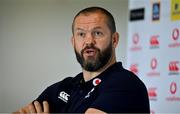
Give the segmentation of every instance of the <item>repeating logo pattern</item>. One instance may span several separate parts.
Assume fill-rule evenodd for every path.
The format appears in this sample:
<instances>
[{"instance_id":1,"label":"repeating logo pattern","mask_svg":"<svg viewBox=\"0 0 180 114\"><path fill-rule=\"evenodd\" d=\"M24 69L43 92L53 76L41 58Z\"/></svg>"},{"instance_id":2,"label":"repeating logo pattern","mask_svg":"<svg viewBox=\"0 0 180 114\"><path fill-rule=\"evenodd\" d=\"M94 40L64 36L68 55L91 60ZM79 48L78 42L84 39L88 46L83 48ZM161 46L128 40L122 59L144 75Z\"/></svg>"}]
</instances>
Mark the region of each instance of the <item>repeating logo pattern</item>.
<instances>
[{"instance_id":1,"label":"repeating logo pattern","mask_svg":"<svg viewBox=\"0 0 180 114\"><path fill-rule=\"evenodd\" d=\"M128 38L128 56L127 65L128 69L139 76L148 88L148 94L150 102L151 114L155 114L158 112L167 113L171 112L172 113L180 113L179 102L180 104L180 0L151 0L151 2L147 1L137 3L135 0L129 0L131 5L130 10L137 9L138 6L144 7L144 20L138 21L129 21L128 25L129 29Z\"/></svg>"}]
</instances>

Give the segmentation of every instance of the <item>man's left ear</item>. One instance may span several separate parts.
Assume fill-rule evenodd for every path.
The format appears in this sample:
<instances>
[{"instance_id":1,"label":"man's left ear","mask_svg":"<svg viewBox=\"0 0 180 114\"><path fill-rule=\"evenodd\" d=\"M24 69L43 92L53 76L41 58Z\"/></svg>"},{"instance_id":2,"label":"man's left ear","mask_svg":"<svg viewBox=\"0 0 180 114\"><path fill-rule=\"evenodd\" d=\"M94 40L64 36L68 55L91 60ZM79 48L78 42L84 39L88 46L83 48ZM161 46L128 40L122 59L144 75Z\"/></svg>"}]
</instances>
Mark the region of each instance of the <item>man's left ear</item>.
<instances>
[{"instance_id":1,"label":"man's left ear","mask_svg":"<svg viewBox=\"0 0 180 114\"><path fill-rule=\"evenodd\" d=\"M116 48L118 44L119 40L119 34L120 33L116 32L114 34L113 32L112 41L114 48Z\"/></svg>"}]
</instances>

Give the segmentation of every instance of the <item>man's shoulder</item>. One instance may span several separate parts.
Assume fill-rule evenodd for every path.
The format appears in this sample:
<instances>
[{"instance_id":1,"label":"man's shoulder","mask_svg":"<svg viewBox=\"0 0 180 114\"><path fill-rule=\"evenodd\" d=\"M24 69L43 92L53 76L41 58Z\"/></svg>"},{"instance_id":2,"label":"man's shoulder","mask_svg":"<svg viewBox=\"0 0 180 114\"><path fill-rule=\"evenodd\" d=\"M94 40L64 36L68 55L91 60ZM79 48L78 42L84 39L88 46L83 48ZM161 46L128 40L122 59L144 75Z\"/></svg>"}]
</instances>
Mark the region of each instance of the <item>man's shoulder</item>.
<instances>
[{"instance_id":1,"label":"man's shoulder","mask_svg":"<svg viewBox=\"0 0 180 114\"><path fill-rule=\"evenodd\" d=\"M67 88L68 87L69 88L73 86L75 85L73 84L76 84L80 78L79 74L74 77L67 77L63 79L62 80L55 83L49 86L48 88L52 88L50 89L57 88L55 89L60 88Z\"/></svg>"},{"instance_id":2,"label":"man's shoulder","mask_svg":"<svg viewBox=\"0 0 180 114\"><path fill-rule=\"evenodd\" d=\"M50 86L57 86L61 85L62 87L62 83L64 85L65 83L65 85L71 82L72 81L73 77L67 77L63 79L62 80L55 83Z\"/></svg>"},{"instance_id":3,"label":"man's shoulder","mask_svg":"<svg viewBox=\"0 0 180 114\"><path fill-rule=\"evenodd\" d=\"M125 68L120 64L116 65L117 66L113 69L112 69L110 73L111 77L108 77L112 79L113 76L116 80L136 80L140 81L139 77L135 74L129 70Z\"/></svg>"},{"instance_id":4,"label":"man's shoulder","mask_svg":"<svg viewBox=\"0 0 180 114\"><path fill-rule=\"evenodd\" d=\"M72 82L70 81L74 78L72 77L67 77L62 80L54 83L50 85L46 88L46 91L56 91L60 89L60 88L64 88L65 87L70 83Z\"/></svg>"},{"instance_id":5,"label":"man's shoulder","mask_svg":"<svg viewBox=\"0 0 180 114\"><path fill-rule=\"evenodd\" d=\"M108 69L106 73L108 75L116 76L117 80L119 77L120 79L125 78L129 78L130 76L130 78L137 75L134 74L134 73L124 68L121 62L118 62L116 63L110 67Z\"/></svg>"},{"instance_id":6,"label":"man's shoulder","mask_svg":"<svg viewBox=\"0 0 180 114\"><path fill-rule=\"evenodd\" d=\"M131 79L137 76L132 72L126 69L121 66L122 67L117 67L109 72L111 73L107 75L112 75L108 78L113 79L120 80L127 79Z\"/></svg>"},{"instance_id":7,"label":"man's shoulder","mask_svg":"<svg viewBox=\"0 0 180 114\"><path fill-rule=\"evenodd\" d=\"M126 69L122 68L121 69L117 69L112 72L111 73L106 80L106 82L105 87L106 85L109 86L113 86L111 87L122 89L120 88L125 87L131 89L132 89L136 87L143 87L145 86L143 82L137 75L130 71Z\"/></svg>"}]
</instances>

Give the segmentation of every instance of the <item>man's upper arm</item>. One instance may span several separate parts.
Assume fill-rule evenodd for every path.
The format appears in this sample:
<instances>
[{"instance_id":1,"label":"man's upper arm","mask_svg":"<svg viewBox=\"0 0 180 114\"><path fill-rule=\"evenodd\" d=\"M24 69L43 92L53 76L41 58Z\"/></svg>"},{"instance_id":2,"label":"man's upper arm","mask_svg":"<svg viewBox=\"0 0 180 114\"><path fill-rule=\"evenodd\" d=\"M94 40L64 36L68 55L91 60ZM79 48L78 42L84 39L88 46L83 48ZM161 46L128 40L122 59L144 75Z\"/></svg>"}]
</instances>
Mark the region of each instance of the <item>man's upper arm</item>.
<instances>
[{"instance_id":1,"label":"man's upper arm","mask_svg":"<svg viewBox=\"0 0 180 114\"><path fill-rule=\"evenodd\" d=\"M100 114L106 114L106 112L104 112L98 109L92 108L88 108L85 113L86 114L93 114L91 113Z\"/></svg>"},{"instance_id":2,"label":"man's upper arm","mask_svg":"<svg viewBox=\"0 0 180 114\"><path fill-rule=\"evenodd\" d=\"M149 113L148 97L145 96L147 96L145 92L146 91L134 89L122 90L124 89L120 90L113 88L109 89L111 90L106 90L105 92L101 92L101 93L97 98L91 105L90 108L93 108L99 110L103 112L103 111L107 113L138 113L140 112L145 113Z\"/></svg>"}]
</instances>

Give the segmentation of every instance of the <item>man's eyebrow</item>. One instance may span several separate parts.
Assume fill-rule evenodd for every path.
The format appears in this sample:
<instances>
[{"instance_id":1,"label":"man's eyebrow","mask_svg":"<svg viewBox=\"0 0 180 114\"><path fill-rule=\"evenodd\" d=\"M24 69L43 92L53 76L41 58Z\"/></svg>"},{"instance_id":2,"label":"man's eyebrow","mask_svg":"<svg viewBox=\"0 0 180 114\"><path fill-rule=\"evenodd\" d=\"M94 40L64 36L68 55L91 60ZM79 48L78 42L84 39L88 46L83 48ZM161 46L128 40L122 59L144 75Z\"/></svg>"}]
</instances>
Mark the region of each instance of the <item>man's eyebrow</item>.
<instances>
[{"instance_id":1,"label":"man's eyebrow","mask_svg":"<svg viewBox=\"0 0 180 114\"><path fill-rule=\"evenodd\" d=\"M96 27L92 28L94 29L102 29L102 27L98 26Z\"/></svg>"},{"instance_id":2,"label":"man's eyebrow","mask_svg":"<svg viewBox=\"0 0 180 114\"><path fill-rule=\"evenodd\" d=\"M87 31L82 28L75 28L75 31ZM96 27L92 28L92 30L101 29L103 28L99 26Z\"/></svg>"},{"instance_id":3,"label":"man's eyebrow","mask_svg":"<svg viewBox=\"0 0 180 114\"><path fill-rule=\"evenodd\" d=\"M80 28L75 28L75 31L84 31L84 29Z\"/></svg>"}]
</instances>

